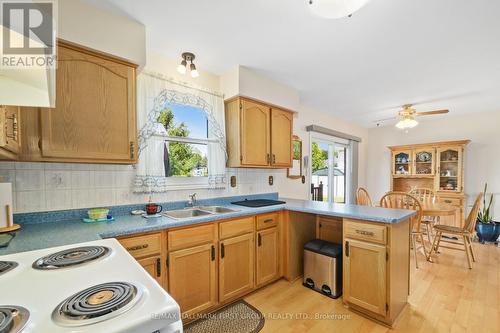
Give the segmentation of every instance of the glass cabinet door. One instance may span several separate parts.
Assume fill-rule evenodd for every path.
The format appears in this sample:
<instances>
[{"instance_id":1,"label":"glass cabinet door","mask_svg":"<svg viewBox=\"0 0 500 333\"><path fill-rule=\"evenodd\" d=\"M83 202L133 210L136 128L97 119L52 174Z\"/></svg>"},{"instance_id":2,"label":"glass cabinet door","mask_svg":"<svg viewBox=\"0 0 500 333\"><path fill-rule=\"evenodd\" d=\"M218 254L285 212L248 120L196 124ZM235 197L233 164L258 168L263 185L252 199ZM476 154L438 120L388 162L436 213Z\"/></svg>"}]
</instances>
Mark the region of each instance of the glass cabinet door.
<instances>
[{"instance_id":1,"label":"glass cabinet door","mask_svg":"<svg viewBox=\"0 0 500 333\"><path fill-rule=\"evenodd\" d=\"M412 172L412 163L411 159L412 157L411 150L407 150L405 151L394 151L393 154L393 174L396 175L410 175Z\"/></svg>"},{"instance_id":2,"label":"glass cabinet door","mask_svg":"<svg viewBox=\"0 0 500 333\"><path fill-rule=\"evenodd\" d=\"M438 189L441 191L458 192L462 192L462 149L460 148L448 147L450 148L442 148L438 150L439 165L438 166Z\"/></svg>"},{"instance_id":3,"label":"glass cabinet door","mask_svg":"<svg viewBox=\"0 0 500 333\"><path fill-rule=\"evenodd\" d=\"M418 149L414 151L414 174L419 175L435 175L435 153L434 149L428 148L426 149Z\"/></svg>"}]
</instances>

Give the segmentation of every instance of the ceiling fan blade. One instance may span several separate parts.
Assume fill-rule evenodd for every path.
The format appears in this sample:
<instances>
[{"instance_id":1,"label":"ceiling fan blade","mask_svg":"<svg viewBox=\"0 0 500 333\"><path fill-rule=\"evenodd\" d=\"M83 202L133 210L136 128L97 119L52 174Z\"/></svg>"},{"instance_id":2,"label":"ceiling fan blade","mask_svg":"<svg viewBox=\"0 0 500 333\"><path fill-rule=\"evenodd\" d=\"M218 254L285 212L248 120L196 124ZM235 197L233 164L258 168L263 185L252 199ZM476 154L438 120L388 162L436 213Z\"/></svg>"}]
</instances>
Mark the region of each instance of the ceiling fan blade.
<instances>
[{"instance_id":1,"label":"ceiling fan blade","mask_svg":"<svg viewBox=\"0 0 500 333\"><path fill-rule=\"evenodd\" d=\"M435 115L440 114L445 114L449 113L449 110L445 109L441 110L439 110L423 112L417 112L416 115L419 116Z\"/></svg>"}]
</instances>

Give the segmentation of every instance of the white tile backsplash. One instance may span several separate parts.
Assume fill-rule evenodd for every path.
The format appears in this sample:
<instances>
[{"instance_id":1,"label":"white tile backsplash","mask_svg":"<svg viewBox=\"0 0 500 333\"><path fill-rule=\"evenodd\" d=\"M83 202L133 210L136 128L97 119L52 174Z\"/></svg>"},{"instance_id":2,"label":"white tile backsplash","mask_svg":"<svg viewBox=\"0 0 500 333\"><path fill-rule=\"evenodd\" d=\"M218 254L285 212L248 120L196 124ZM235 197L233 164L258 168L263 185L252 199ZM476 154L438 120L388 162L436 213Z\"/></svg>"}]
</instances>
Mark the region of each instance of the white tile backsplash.
<instances>
[{"instance_id":1,"label":"white tile backsplash","mask_svg":"<svg viewBox=\"0 0 500 333\"><path fill-rule=\"evenodd\" d=\"M23 212L31 212L52 210L71 209L145 203L148 201L150 194L132 193L132 183L135 176L135 167L130 165L111 165L54 163L0 162L0 173L1 181L13 182L14 211L18 213ZM286 180L286 170L247 169L227 168L227 188L222 190L194 189L173 190L165 193L157 193L151 194L152 200L158 202L188 200L188 194L196 192L199 199L215 197L261 193L278 192L279 184ZM237 187L233 188L229 185L230 178L233 174L237 179ZM269 174L274 176L274 185L269 187L268 182Z\"/></svg>"}]
</instances>

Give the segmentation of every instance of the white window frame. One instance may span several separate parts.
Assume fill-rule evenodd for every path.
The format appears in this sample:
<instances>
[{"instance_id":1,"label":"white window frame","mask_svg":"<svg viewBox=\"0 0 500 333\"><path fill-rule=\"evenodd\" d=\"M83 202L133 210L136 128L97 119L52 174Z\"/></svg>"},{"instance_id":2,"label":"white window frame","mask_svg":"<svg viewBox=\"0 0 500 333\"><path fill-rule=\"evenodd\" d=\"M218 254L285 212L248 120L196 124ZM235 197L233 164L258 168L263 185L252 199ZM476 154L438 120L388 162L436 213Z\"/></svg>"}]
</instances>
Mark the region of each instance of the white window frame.
<instances>
[{"instance_id":1,"label":"white window frame","mask_svg":"<svg viewBox=\"0 0 500 333\"><path fill-rule=\"evenodd\" d=\"M167 177L166 183L170 191L171 190L194 189L202 189L209 188L208 177L191 177L174 176L170 177ZM202 139L185 137L167 136L162 136L166 142L178 142L192 144L204 144L208 146L209 143L217 143L217 139ZM211 158L210 157L207 150L207 159Z\"/></svg>"}]
</instances>

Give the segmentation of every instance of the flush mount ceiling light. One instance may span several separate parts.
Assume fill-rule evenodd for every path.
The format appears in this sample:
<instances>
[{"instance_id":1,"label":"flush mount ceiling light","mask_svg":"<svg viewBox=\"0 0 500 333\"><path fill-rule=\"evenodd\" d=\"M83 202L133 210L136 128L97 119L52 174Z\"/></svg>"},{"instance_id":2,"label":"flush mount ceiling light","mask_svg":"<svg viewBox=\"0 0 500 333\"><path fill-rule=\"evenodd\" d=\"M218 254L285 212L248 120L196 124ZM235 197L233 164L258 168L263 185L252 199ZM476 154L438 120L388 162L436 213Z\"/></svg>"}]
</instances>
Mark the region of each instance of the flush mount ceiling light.
<instances>
[{"instance_id":1,"label":"flush mount ceiling light","mask_svg":"<svg viewBox=\"0 0 500 333\"><path fill-rule=\"evenodd\" d=\"M177 70L180 74L185 74L187 71L188 62L190 63L189 68L191 77L195 78L199 76L199 72L198 72L194 63L193 62L195 58L195 54L188 52L184 52L186 53L182 53L182 59L181 64L178 65Z\"/></svg>"},{"instance_id":2,"label":"flush mount ceiling light","mask_svg":"<svg viewBox=\"0 0 500 333\"><path fill-rule=\"evenodd\" d=\"M350 16L357 11L367 4L371 0L307 0L312 13L318 16L331 19L335 19Z\"/></svg>"}]
</instances>

